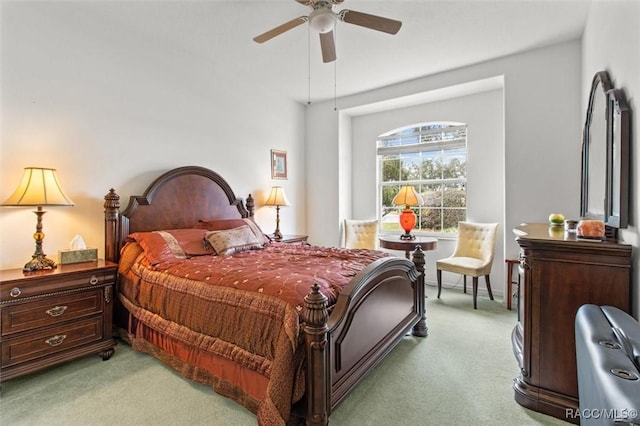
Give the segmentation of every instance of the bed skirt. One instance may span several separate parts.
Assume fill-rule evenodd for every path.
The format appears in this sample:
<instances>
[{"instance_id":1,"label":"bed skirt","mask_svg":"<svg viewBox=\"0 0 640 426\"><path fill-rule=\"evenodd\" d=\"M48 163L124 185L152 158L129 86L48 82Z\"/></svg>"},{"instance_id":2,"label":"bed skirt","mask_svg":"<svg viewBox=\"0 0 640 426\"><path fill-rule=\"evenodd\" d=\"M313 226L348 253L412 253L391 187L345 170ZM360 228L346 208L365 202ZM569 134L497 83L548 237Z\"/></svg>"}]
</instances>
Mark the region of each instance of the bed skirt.
<instances>
[{"instance_id":1,"label":"bed skirt","mask_svg":"<svg viewBox=\"0 0 640 426\"><path fill-rule=\"evenodd\" d=\"M237 402L255 414L259 425L287 425L291 411L291 407L303 397L305 388L305 376L303 368L304 350L295 351L292 363L297 366L293 386L290 393L285 387L276 385L276 381L271 379L271 368L267 367L262 371L246 367L228 358L219 356L205 349L216 339L167 321L146 310L144 316L154 316L154 323L162 324L166 328L161 332L151 327L129 312L128 330L120 329L120 337L138 351L150 354L189 380L212 386L215 392ZM130 302L120 295L121 304L130 306Z\"/></svg>"}]
</instances>

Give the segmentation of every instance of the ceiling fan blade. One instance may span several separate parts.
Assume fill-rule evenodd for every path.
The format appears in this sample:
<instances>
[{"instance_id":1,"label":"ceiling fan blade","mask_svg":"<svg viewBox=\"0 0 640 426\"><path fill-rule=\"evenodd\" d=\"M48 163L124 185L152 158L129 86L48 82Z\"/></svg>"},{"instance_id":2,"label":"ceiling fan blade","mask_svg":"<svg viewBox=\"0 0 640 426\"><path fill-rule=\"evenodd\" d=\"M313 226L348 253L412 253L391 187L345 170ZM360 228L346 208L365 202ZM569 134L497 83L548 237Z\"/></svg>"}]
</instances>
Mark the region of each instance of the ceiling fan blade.
<instances>
[{"instance_id":1,"label":"ceiling fan blade","mask_svg":"<svg viewBox=\"0 0 640 426\"><path fill-rule=\"evenodd\" d=\"M323 60L324 63L332 62L336 60L336 55L334 37L333 31L325 33L319 33L320 38L321 48Z\"/></svg>"},{"instance_id":2,"label":"ceiling fan blade","mask_svg":"<svg viewBox=\"0 0 640 426\"><path fill-rule=\"evenodd\" d=\"M396 34L402 26L402 22L400 21L350 10L342 10L339 14L340 19L348 23L391 34Z\"/></svg>"},{"instance_id":3,"label":"ceiling fan blade","mask_svg":"<svg viewBox=\"0 0 640 426\"><path fill-rule=\"evenodd\" d=\"M304 23L309 19L305 16L301 16L285 23L270 30L260 35L256 36L253 40L258 43L263 43L283 33L300 25Z\"/></svg>"}]
</instances>

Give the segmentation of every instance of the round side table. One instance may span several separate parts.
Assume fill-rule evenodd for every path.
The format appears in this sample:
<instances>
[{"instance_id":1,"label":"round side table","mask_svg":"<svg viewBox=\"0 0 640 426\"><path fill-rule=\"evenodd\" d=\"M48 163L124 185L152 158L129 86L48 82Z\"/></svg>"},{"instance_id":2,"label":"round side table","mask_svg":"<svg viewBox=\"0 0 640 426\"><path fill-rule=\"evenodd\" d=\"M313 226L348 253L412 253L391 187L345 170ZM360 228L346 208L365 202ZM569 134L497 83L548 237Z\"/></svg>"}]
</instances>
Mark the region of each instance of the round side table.
<instances>
[{"instance_id":1,"label":"round side table","mask_svg":"<svg viewBox=\"0 0 640 426\"><path fill-rule=\"evenodd\" d=\"M427 336L428 330L426 323L424 284L425 258L423 251L435 250L437 246L437 239L432 237L421 237L419 236L412 240L402 240L399 235L384 235L379 237L379 241L380 247L393 250L405 251L406 258L412 260L415 265L418 272L418 297L417 304L418 311L422 317L414 327L412 333L417 336ZM413 252L413 258L410 259L410 252Z\"/></svg>"},{"instance_id":2,"label":"round side table","mask_svg":"<svg viewBox=\"0 0 640 426\"><path fill-rule=\"evenodd\" d=\"M414 251L418 245L423 251L434 250L437 248L437 238L418 236L411 240L401 240L399 235L384 235L379 237L379 243L381 247L393 250L405 251L405 255L407 259L410 259L410 252Z\"/></svg>"}]
</instances>

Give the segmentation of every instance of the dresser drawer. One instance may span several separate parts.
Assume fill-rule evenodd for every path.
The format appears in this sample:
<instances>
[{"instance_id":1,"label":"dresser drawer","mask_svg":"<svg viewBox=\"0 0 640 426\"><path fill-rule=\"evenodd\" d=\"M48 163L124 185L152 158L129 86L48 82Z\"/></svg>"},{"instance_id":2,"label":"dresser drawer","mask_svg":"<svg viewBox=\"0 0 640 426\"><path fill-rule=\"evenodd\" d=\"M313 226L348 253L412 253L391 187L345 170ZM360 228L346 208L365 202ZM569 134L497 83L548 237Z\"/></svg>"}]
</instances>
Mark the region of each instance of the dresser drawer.
<instances>
[{"instance_id":1,"label":"dresser drawer","mask_svg":"<svg viewBox=\"0 0 640 426\"><path fill-rule=\"evenodd\" d=\"M47 298L28 302L9 305L2 309L1 320L1 335L6 336L23 331L30 330L92 315L103 311L103 292L101 288L96 290Z\"/></svg>"},{"instance_id":2,"label":"dresser drawer","mask_svg":"<svg viewBox=\"0 0 640 426\"><path fill-rule=\"evenodd\" d=\"M2 368L36 359L59 352L82 346L102 339L103 329L102 317L98 316L73 323L64 324L58 327L50 327L35 333L30 333L19 337L3 339L0 343L2 355Z\"/></svg>"},{"instance_id":3,"label":"dresser drawer","mask_svg":"<svg viewBox=\"0 0 640 426\"><path fill-rule=\"evenodd\" d=\"M78 273L70 273L63 276L59 275L45 275L29 277L27 279L3 282L0 291L0 303L4 304L29 298L46 296L54 293L87 287L104 285L106 283L111 283L115 282L115 271L101 269L103 270L85 271Z\"/></svg>"}]
</instances>

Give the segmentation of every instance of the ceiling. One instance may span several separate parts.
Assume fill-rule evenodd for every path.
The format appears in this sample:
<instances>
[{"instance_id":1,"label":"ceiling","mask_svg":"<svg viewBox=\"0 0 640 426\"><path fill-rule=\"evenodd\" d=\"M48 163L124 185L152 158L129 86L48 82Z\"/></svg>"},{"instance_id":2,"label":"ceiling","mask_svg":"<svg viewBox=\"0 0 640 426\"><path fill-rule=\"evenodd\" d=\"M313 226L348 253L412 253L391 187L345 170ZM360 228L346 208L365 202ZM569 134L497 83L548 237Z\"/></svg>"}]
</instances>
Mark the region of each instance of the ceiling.
<instances>
[{"instance_id":1,"label":"ceiling","mask_svg":"<svg viewBox=\"0 0 640 426\"><path fill-rule=\"evenodd\" d=\"M300 102L317 101L341 97L555 43L580 38L586 21L591 0L346 0L334 10L349 9L403 21L403 25L397 35L390 35L338 21L336 32L337 62L326 64L322 63L318 35L309 33L306 23L262 44L252 42L253 37L294 18L308 14L311 9L292 0L175 0L167 2L145 0L133 2L111 2L101 13L139 35L165 42L168 49L180 49L198 57L203 64L232 75L242 81L259 81L266 90L276 91Z\"/></svg>"}]
</instances>

